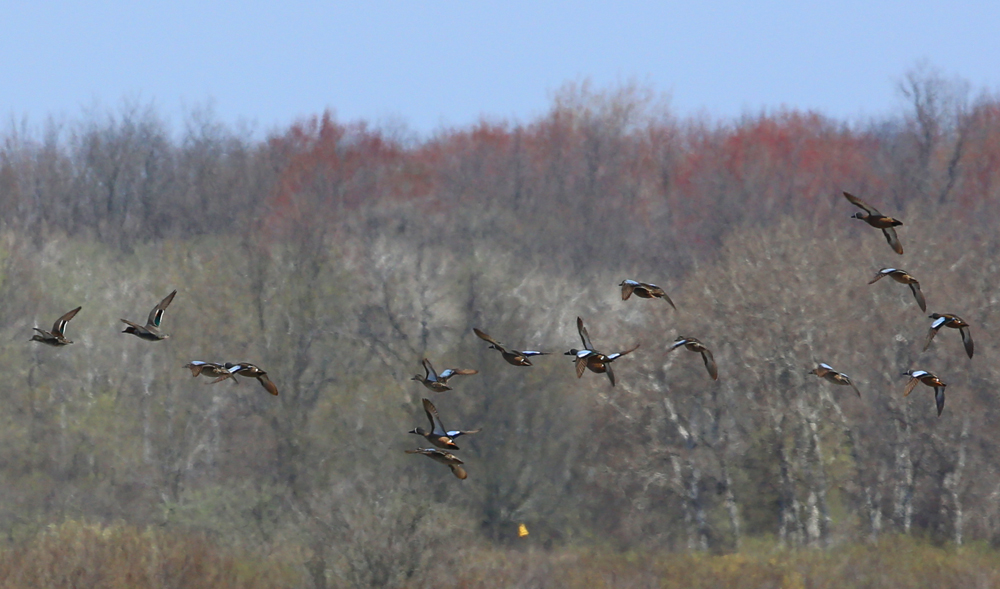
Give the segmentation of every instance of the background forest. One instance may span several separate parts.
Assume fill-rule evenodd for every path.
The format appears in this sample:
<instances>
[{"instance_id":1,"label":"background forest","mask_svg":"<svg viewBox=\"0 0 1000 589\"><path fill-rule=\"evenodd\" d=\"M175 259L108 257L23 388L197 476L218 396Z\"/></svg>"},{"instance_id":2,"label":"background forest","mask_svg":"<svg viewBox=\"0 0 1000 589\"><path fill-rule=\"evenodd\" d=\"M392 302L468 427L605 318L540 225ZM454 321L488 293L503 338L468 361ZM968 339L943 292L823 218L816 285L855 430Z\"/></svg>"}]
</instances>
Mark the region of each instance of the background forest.
<instances>
[{"instance_id":1,"label":"background forest","mask_svg":"<svg viewBox=\"0 0 1000 589\"><path fill-rule=\"evenodd\" d=\"M900 112L853 125L807 112L782 110L725 121L675 118L660 96L633 84L606 90L571 84L555 94L550 111L529 123L489 121L416 139L400 128L341 122L327 113L257 139L200 111L172 129L151 106L135 103L73 121L7 127L0 150L0 353L0 528L6 532L0 571L8 586L184 587L574 586L875 586L888 575L896 586L992 586L999 583L1000 503L997 322L1000 179L1000 97L922 69L902 80ZM470 478L459 482L445 467L403 451L426 443L406 431L424 423L423 396L432 398L450 428L484 428L460 445ZM902 267L920 280L931 311L956 313L971 323L977 354L969 360L955 331L945 330L921 353L930 322L902 284L867 281L885 266ZM607 352L642 346L615 364L618 386L591 372L578 380L564 351L578 345L575 317L583 317L597 346ZM269 372L282 394L273 398L251 380L208 385L181 367L194 360L254 362ZM905 256L895 255L878 232L853 219L846 189L898 219ZM174 287L179 291L162 324L172 339L152 344L119 334L121 318L140 319ZM411 380L426 355L439 367L478 367L446 393L433 394ZM557 352L527 368L510 367L471 332L475 326L515 347ZM948 402L940 419L926 386L903 399L904 370L930 369L948 382ZM58 349L27 343L33 332L79 304L84 308L67 329L73 345ZM665 351L678 334L696 335L714 351L721 379L711 382L696 354ZM658 283L678 305L619 297L624 277ZM821 360L852 376L863 397L807 373Z\"/></svg>"}]
</instances>

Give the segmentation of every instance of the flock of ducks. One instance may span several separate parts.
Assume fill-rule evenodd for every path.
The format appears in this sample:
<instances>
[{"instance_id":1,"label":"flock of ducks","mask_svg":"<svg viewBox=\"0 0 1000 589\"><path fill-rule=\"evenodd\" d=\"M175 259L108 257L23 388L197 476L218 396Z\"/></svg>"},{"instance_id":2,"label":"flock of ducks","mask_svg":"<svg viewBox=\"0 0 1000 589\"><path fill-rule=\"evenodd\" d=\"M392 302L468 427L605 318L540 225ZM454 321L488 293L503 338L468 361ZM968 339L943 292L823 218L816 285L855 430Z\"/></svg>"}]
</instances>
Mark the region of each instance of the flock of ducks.
<instances>
[{"instance_id":1,"label":"flock of ducks","mask_svg":"<svg viewBox=\"0 0 1000 589\"><path fill-rule=\"evenodd\" d=\"M476 433L481 430L446 430L434 404L425 397L422 401L429 424L430 430L418 427L408 432L423 437L435 447L406 450L409 454L421 454L448 466L458 479L467 478L464 462L449 451L460 449L454 441L460 436ZM586 370L606 374L613 387L617 382L611 363L637 349L639 344L620 352L609 354L602 353L593 345L582 318L577 317L577 329L582 342L582 349L572 348L564 354L573 356L577 377L581 377ZM903 225L901 221L883 214L857 197L847 192L843 192L844 197L863 211L850 216L881 230L890 247L898 254L903 255L903 248L894 227ZM969 324L955 314L934 313L929 316L933 320L922 350L926 351L942 326L959 330L967 355L973 357L974 347ZM478 370L450 368L438 373L427 358L422 361L425 374L412 377L436 394L452 390L448 383L453 376L478 374ZM516 367L531 367L532 358L550 353L531 350L520 351L507 346L478 328L473 328L475 335L489 344L489 349L497 350L505 361ZM901 374L910 377L902 393L907 397L919 382L934 389L938 417L944 409L946 383L931 371L910 369ZM718 369L711 350L696 337L680 336L668 347L667 352L683 347L689 351L701 354L707 372L713 380L719 379ZM676 310L676 306L663 289L654 284L627 279L620 282L622 301L627 300L633 295L647 299L662 298ZM918 280L904 270L889 267L880 269L868 284L873 284L886 276L909 287L920 310L926 312L926 302ZM836 385L850 386L860 399L861 392L847 374L838 371L822 361L811 373Z\"/></svg>"},{"instance_id":2,"label":"flock of ducks","mask_svg":"<svg viewBox=\"0 0 1000 589\"><path fill-rule=\"evenodd\" d=\"M216 378L208 384L230 379L237 383L236 375L257 379L266 391L275 396L279 394L277 387L269 378L267 373L255 365L247 362L220 364L195 360L185 365L195 377L202 375ZM150 312L144 326L126 319L120 320L127 325L122 333L132 334L146 341L160 341L171 338L159 330L163 315L177 293L175 289L163 299ZM50 332L35 326L36 334L28 341L34 341L55 347L65 346L74 343L65 336L66 325L81 311L82 306L69 311L56 320Z\"/></svg>"},{"instance_id":3,"label":"flock of ducks","mask_svg":"<svg viewBox=\"0 0 1000 589\"><path fill-rule=\"evenodd\" d=\"M416 427L407 433L420 435L435 447L406 450L408 454L421 454L448 466L457 478L464 479L468 477L462 461L449 451L459 449L455 441L459 436L477 433L482 430L448 430L443 424L436 408L428 398L421 399L431 430ZM577 378L581 378L586 371L606 374L612 386L616 386L616 378L612 366L612 362L636 350L639 344L620 352L604 354L593 345L582 318L577 317L577 328L582 344L582 349L572 348L564 354L573 356ZM448 382L453 376L478 374L478 370L450 368L438 373L428 359L423 358L424 375L415 375L411 379L419 382L433 392L441 393L452 389ZM472 328L475 335L489 344L488 349L497 350L506 362L517 367L532 367L531 358L551 353L533 350L517 350L502 343L478 328ZM676 310L674 303L658 285L628 279L620 283L622 300L628 300L633 293L642 298L662 298ZM696 338L681 335L667 351L682 347L701 354L710 376L713 380L718 380L718 370L710 350Z\"/></svg>"},{"instance_id":4,"label":"flock of ducks","mask_svg":"<svg viewBox=\"0 0 1000 589\"><path fill-rule=\"evenodd\" d=\"M409 432L423 437L434 447L406 450L412 454L421 454L448 466L458 479L468 478L462 461L449 451L460 449L454 441L461 436L477 433L481 430L449 430L445 428L436 407L429 399L423 397L422 402L429 424L429 431L417 426ZM593 345L582 318L577 317L577 328L583 348L570 348L564 355L573 356L578 379L587 371L606 374L613 387L616 383L612 362L637 350L639 344L620 352L604 354ZM253 364L246 362L220 364L195 360L185 365L191 372L193 377L204 376L212 378L211 384L230 379L237 383L236 375L256 379L269 394L278 395L279 391L266 372ZM903 255L903 248L894 227L902 225L901 221L885 215L852 194L843 192L847 200L863 210L852 216L882 231L890 247L898 254ZM171 337L160 330L162 317L176 295L175 289L151 310L144 326L122 318L126 326L123 332L147 341L161 341ZM478 374L478 370L450 368L437 373L429 359L423 358L424 375L411 378L437 394L452 390L448 383L453 377ZM967 355L973 357L974 347L969 324L956 315L933 313L929 317L933 319L923 350L927 350L940 328L947 327L959 330ZM475 335L490 344L487 348L497 350L506 362L517 367L531 367L531 358L550 354L542 351L512 349L478 328L473 328ZM934 389L938 416L944 409L946 383L938 376L925 370L909 370L902 374L910 378L903 392L908 397L918 382ZM29 340L56 347L73 344L65 335L67 325L83 307L77 307L58 318L49 332L35 326L36 334ZM676 311L676 306L663 289L654 284L627 279L619 283L623 302L633 295L646 299L663 299ZM700 354L709 375L714 381L718 379L718 369L711 350L696 337L680 336L667 348L669 352L681 347ZM888 267L879 270L869 285L887 276L909 287L921 311L926 312L926 303L918 281L904 270ZM825 363L820 363L811 373L832 383L851 387L861 397L860 391L847 374L838 371Z\"/></svg>"},{"instance_id":5,"label":"flock of ducks","mask_svg":"<svg viewBox=\"0 0 1000 589\"><path fill-rule=\"evenodd\" d=\"M866 222L871 226L881 230L888 243L897 254L903 255L903 248L894 227L902 225L901 221L883 214L857 197L847 192L843 192L844 197L850 202L863 210L851 216ZM956 315L947 313L932 313L929 317L934 320L931 325L923 348L924 352L928 349L932 341L942 327L959 329L965 350L969 358L973 357L974 347L969 324ZM947 384L939 377L930 371L910 369L901 374L910 378L904 389L904 396L908 396L919 382L934 389L938 417L942 414L945 402L945 388ZM920 287L919 281L904 270L888 267L880 269L868 284L872 284L887 276L899 283L908 285L921 311L926 312L926 301ZM837 371L827 364L821 362L818 367L810 372L835 384L851 386L860 398L860 392L847 375Z\"/></svg>"}]
</instances>

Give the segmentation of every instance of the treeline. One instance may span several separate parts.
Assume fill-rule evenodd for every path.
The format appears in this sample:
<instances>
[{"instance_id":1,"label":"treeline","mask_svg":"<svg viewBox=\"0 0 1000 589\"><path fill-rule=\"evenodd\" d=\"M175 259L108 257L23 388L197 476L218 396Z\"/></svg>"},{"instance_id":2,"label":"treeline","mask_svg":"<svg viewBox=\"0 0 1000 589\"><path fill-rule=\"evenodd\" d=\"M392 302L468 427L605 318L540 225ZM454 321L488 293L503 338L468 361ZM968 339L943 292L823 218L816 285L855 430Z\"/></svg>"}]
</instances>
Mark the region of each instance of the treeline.
<instances>
[{"instance_id":1,"label":"treeline","mask_svg":"<svg viewBox=\"0 0 1000 589\"><path fill-rule=\"evenodd\" d=\"M850 124L799 111L778 111L721 122L676 118L656 96L640 87L566 86L541 118L527 123L485 122L421 139L324 114L258 140L196 112L178 133L142 104L72 123L7 129L0 152L0 295L3 301L0 408L0 524L15 546L53 522L82 518L202 534L230 550L283 555L312 586L382 586L415 582L460 546L486 550L519 542L546 549L735 551L761 539L792 545L830 546L909 533L939 542L1000 541L1000 474L996 472L997 350L991 335L998 282L996 208L1000 194L1000 98L920 70L900 84L905 106L893 117ZM440 465L402 453L423 440L404 432L423 423L422 387L409 380L427 356L438 366L477 367L481 373L432 398L449 426L484 430L462 445L469 479L458 482ZM941 333L927 352L920 352L930 323L902 284L867 281L883 266L902 267L920 280L931 311L956 313L971 323L977 354L969 361L954 333ZM578 381L564 351L577 345L575 318L582 315L598 348L642 347L615 363L618 387L589 372ZM254 383L205 385L180 367L192 360L253 362L267 370L282 392L274 399ZM171 340L152 344L117 335L120 317L138 319L174 287L180 291L163 321ZM900 219L904 257L891 252L878 232L852 219L846 189ZM474 326L516 347L557 352L522 370L509 366L471 333ZM909 368L932 370L948 382L946 412L938 419L926 390L901 397ZM67 335L77 343L59 350L27 343L32 331L81 304ZM677 313L661 301L621 300L616 286L624 277L656 282L678 303ZM680 334L697 336L714 350L721 378L711 382L696 355L664 350ZM821 360L851 375L863 394L861 400L807 373Z\"/></svg>"}]
</instances>

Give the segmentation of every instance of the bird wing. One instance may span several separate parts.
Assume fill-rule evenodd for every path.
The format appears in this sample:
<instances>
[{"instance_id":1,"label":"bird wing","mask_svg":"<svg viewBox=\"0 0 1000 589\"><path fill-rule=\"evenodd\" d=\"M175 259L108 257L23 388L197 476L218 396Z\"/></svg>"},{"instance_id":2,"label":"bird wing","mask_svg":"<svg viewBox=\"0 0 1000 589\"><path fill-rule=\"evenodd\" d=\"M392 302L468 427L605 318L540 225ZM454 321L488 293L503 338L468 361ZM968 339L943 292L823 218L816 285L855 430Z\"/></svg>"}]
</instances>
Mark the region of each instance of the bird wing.
<instances>
[{"instance_id":1,"label":"bird wing","mask_svg":"<svg viewBox=\"0 0 1000 589\"><path fill-rule=\"evenodd\" d=\"M276 396L280 394L276 386L269 378L266 373L256 377L265 390L272 395Z\"/></svg>"},{"instance_id":2,"label":"bird wing","mask_svg":"<svg viewBox=\"0 0 1000 589\"><path fill-rule=\"evenodd\" d=\"M965 349L969 357L972 358L974 351L974 343L972 339L971 334L969 327L966 326L959 329Z\"/></svg>"},{"instance_id":3,"label":"bird wing","mask_svg":"<svg viewBox=\"0 0 1000 589\"><path fill-rule=\"evenodd\" d=\"M595 349L590 340L589 335L584 325L582 318L578 317L577 322L578 332L583 342L583 347L588 350L593 350Z\"/></svg>"},{"instance_id":4,"label":"bird wing","mask_svg":"<svg viewBox=\"0 0 1000 589\"><path fill-rule=\"evenodd\" d=\"M424 358L422 362L423 366L425 370L425 380L434 381L438 379L438 375L431 364L427 358Z\"/></svg>"},{"instance_id":5,"label":"bird wing","mask_svg":"<svg viewBox=\"0 0 1000 589\"><path fill-rule=\"evenodd\" d=\"M708 348L704 348L701 352L705 366L713 380L718 380L718 370L712 352Z\"/></svg>"},{"instance_id":6,"label":"bird wing","mask_svg":"<svg viewBox=\"0 0 1000 589\"><path fill-rule=\"evenodd\" d=\"M853 382L849 379L848 378L848 383L855 391L859 398L861 398L861 394L859 390Z\"/></svg>"},{"instance_id":7,"label":"bird wing","mask_svg":"<svg viewBox=\"0 0 1000 589\"><path fill-rule=\"evenodd\" d=\"M945 391L944 387L935 386L935 399L937 410L938 417L942 414L945 402Z\"/></svg>"},{"instance_id":8,"label":"bird wing","mask_svg":"<svg viewBox=\"0 0 1000 589\"><path fill-rule=\"evenodd\" d=\"M622 288L621 293L623 301L629 299L633 292L636 284L633 284L628 281L624 281L621 286Z\"/></svg>"},{"instance_id":9,"label":"bird wing","mask_svg":"<svg viewBox=\"0 0 1000 589\"><path fill-rule=\"evenodd\" d=\"M473 328L474 333L481 339L501 348L503 346L496 340L484 332L477 328Z\"/></svg>"},{"instance_id":10,"label":"bird wing","mask_svg":"<svg viewBox=\"0 0 1000 589\"><path fill-rule=\"evenodd\" d=\"M668 348L667 352L673 351L673 350L686 344L689 341L685 338L681 338L676 341Z\"/></svg>"},{"instance_id":11,"label":"bird wing","mask_svg":"<svg viewBox=\"0 0 1000 589\"><path fill-rule=\"evenodd\" d=\"M919 381L919 379L915 377L911 377L911 378L904 389L904 397L908 396L912 391L916 385Z\"/></svg>"},{"instance_id":12,"label":"bird wing","mask_svg":"<svg viewBox=\"0 0 1000 589\"><path fill-rule=\"evenodd\" d=\"M605 371L613 387L616 385L616 379L610 362L605 362Z\"/></svg>"},{"instance_id":13,"label":"bird wing","mask_svg":"<svg viewBox=\"0 0 1000 589\"><path fill-rule=\"evenodd\" d=\"M587 364L587 356L577 356L575 363L576 374L578 378L581 378L586 368Z\"/></svg>"},{"instance_id":14,"label":"bird wing","mask_svg":"<svg viewBox=\"0 0 1000 589\"><path fill-rule=\"evenodd\" d=\"M64 332L67 322L73 318L82 308L81 306L66 313L62 316L54 323L52 333L55 335L64 335Z\"/></svg>"},{"instance_id":15,"label":"bird wing","mask_svg":"<svg viewBox=\"0 0 1000 589\"><path fill-rule=\"evenodd\" d=\"M902 255L903 253L903 248L899 240L895 229L891 227L881 229L888 243L896 253Z\"/></svg>"},{"instance_id":16,"label":"bird wing","mask_svg":"<svg viewBox=\"0 0 1000 589\"><path fill-rule=\"evenodd\" d=\"M662 298L664 298L676 312L677 309L676 306L669 296L664 293Z\"/></svg>"},{"instance_id":17,"label":"bird wing","mask_svg":"<svg viewBox=\"0 0 1000 589\"><path fill-rule=\"evenodd\" d=\"M887 268L879 270L879 271L868 284L872 284L878 281L882 278L888 275L888 274L895 269Z\"/></svg>"},{"instance_id":18,"label":"bird wing","mask_svg":"<svg viewBox=\"0 0 1000 589\"><path fill-rule=\"evenodd\" d=\"M911 282L909 286L922 312L926 312L926 303L918 282Z\"/></svg>"},{"instance_id":19,"label":"bird wing","mask_svg":"<svg viewBox=\"0 0 1000 589\"><path fill-rule=\"evenodd\" d=\"M146 328L128 320L124 319L120 319L121 321L134 328L135 330L140 331L144 331L147 329Z\"/></svg>"},{"instance_id":20,"label":"bird wing","mask_svg":"<svg viewBox=\"0 0 1000 589\"><path fill-rule=\"evenodd\" d=\"M430 423L431 433L438 436L446 435L451 436L445 429L437 411L436 408L429 399L423 398L422 403Z\"/></svg>"},{"instance_id":21,"label":"bird wing","mask_svg":"<svg viewBox=\"0 0 1000 589\"><path fill-rule=\"evenodd\" d=\"M928 333L923 350L926 351L928 348L931 342L938 332L942 323L941 320L938 320L933 323Z\"/></svg>"},{"instance_id":22,"label":"bird wing","mask_svg":"<svg viewBox=\"0 0 1000 589\"><path fill-rule=\"evenodd\" d=\"M857 197L845 191L844 190L843 194L851 203L864 210L871 215L881 216L880 212Z\"/></svg>"},{"instance_id":23,"label":"bird wing","mask_svg":"<svg viewBox=\"0 0 1000 589\"><path fill-rule=\"evenodd\" d=\"M161 301L157 306L153 308L148 317L147 324L155 327L159 327L164 312L169 305L178 291L174 290Z\"/></svg>"}]
</instances>

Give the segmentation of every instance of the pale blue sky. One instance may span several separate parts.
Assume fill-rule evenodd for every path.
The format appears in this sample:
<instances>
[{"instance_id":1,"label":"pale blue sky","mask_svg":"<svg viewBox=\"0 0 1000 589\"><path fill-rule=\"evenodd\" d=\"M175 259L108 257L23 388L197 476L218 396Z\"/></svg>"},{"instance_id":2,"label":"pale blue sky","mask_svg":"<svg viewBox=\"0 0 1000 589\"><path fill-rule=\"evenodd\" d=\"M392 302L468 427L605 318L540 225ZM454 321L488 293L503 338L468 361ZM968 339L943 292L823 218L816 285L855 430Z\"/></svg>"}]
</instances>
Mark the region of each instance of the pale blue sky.
<instances>
[{"instance_id":1,"label":"pale blue sky","mask_svg":"<svg viewBox=\"0 0 1000 589\"><path fill-rule=\"evenodd\" d=\"M883 114L899 106L894 85L922 58L946 75L964 78L976 89L1000 89L1000 2L863 1L809 2L785 0L673 2L585 2L416 0L395 2L284 1L279 3L216 1L129 2L113 0L81 2L2 2L0 29L0 116L23 117L37 125L49 115L73 119L90 106L114 107L126 96L154 102L161 113L176 125L185 109L212 102L219 118L228 124L243 118L264 131L331 108L341 120L401 120L423 133L445 125L467 125L482 116L528 121L548 110L553 91L566 82L590 78L599 88L634 79L670 96L676 113L729 117L784 106L816 110L844 120Z\"/></svg>"}]
</instances>

